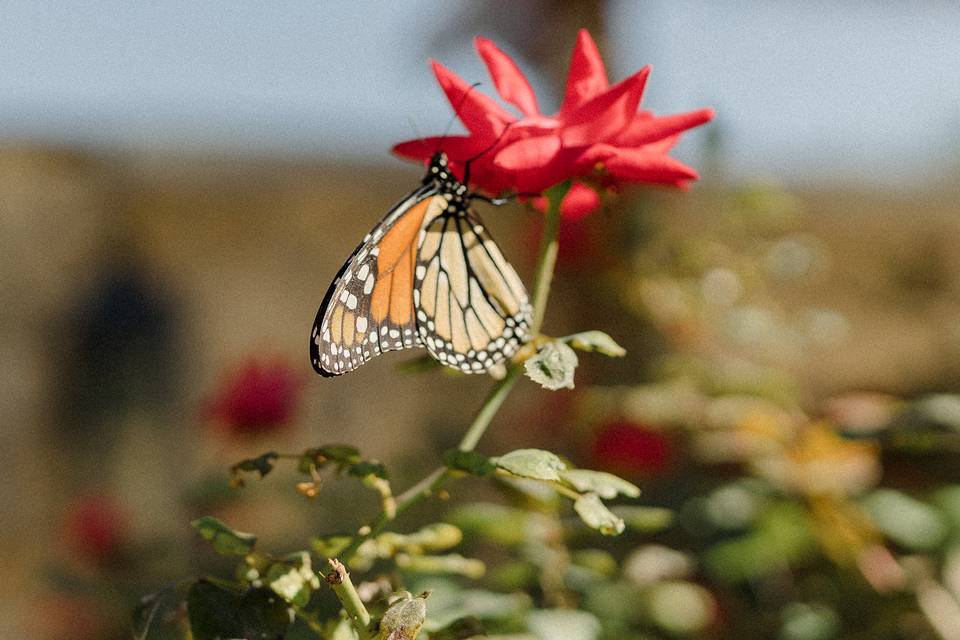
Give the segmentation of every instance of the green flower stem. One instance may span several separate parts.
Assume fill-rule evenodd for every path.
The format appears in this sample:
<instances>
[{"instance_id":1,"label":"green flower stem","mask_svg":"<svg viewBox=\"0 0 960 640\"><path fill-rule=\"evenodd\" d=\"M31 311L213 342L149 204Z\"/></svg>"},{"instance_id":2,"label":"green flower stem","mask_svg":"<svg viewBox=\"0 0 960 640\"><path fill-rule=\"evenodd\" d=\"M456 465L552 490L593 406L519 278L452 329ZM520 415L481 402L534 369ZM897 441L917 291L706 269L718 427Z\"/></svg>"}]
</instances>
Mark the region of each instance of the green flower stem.
<instances>
[{"instance_id":1,"label":"green flower stem","mask_svg":"<svg viewBox=\"0 0 960 640\"><path fill-rule=\"evenodd\" d=\"M326 577L326 581L331 587L346 612L351 620L360 640L370 640L373 636L370 630L371 617L354 586L344 565L336 559L330 559L331 571Z\"/></svg>"},{"instance_id":2,"label":"green flower stem","mask_svg":"<svg viewBox=\"0 0 960 640\"><path fill-rule=\"evenodd\" d=\"M564 182L545 191L548 203L533 287L533 317L531 327L531 335L534 339L539 335L544 317L558 251L558 235L561 217L561 203L570 187L570 182ZM463 451L473 451L491 422L520 378L523 363L508 363L506 374L491 390L459 444L459 449ZM436 492L450 477L449 470L441 466L396 498L395 516L399 514ZM355 536L340 556L348 560L365 541L376 535L393 519L385 513L363 534Z\"/></svg>"},{"instance_id":3,"label":"green flower stem","mask_svg":"<svg viewBox=\"0 0 960 640\"><path fill-rule=\"evenodd\" d=\"M474 449L487 428L519 379L519 374L522 367L512 363L508 367L505 376L496 384L487 397L461 441L458 448L463 451L470 451Z\"/></svg>"},{"instance_id":4,"label":"green flower stem","mask_svg":"<svg viewBox=\"0 0 960 640\"><path fill-rule=\"evenodd\" d=\"M545 191L545 195L548 201L548 208L545 215L544 227L536 271L533 295L533 320L530 333L535 337L540 333L545 313L559 247L558 236L561 219L561 204L571 185L569 180L552 187Z\"/></svg>"}]
</instances>

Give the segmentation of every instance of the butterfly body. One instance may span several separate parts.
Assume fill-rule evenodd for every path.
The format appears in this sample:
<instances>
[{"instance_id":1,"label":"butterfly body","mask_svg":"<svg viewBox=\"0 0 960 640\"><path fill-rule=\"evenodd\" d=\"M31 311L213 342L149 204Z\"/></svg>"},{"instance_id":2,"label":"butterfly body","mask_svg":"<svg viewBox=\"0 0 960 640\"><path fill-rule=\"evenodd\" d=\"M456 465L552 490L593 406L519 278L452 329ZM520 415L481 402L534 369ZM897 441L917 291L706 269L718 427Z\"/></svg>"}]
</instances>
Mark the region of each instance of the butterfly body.
<instances>
[{"instance_id":1,"label":"butterfly body","mask_svg":"<svg viewBox=\"0 0 960 640\"><path fill-rule=\"evenodd\" d=\"M321 375L334 376L355 369L369 359L388 351L424 346L439 362L468 373L483 373L512 355L526 339L532 311L523 284L488 233L470 203L477 197L450 172L445 155L436 153L420 186L392 208L344 264L325 295L312 330L310 347L312 367Z\"/></svg>"}]
</instances>

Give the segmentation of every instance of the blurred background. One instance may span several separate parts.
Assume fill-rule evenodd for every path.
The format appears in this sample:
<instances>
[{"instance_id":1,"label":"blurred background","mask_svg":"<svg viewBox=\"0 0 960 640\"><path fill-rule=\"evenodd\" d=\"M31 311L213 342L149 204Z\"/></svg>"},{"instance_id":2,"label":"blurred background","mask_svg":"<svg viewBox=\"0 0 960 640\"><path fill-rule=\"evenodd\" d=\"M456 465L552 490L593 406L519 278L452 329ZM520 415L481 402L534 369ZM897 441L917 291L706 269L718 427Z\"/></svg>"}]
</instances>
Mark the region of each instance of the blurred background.
<instances>
[{"instance_id":1,"label":"blurred background","mask_svg":"<svg viewBox=\"0 0 960 640\"><path fill-rule=\"evenodd\" d=\"M397 371L416 354L390 354L340 379L322 379L310 372L306 341L321 296L343 260L388 207L420 180L420 168L389 156L392 143L444 130L452 113L426 64L431 57L493 93L471 41L479 33L495 40L528 74L547 113L559 104L569 53L581 26L595 35L614 81L650 62L654 67L643 106L663 114L714 105L718 120L687 135L674 153L704 176L690 191L632 190L590 218L564 223L559 274L545 331L555 336L598 327L630 351L623 361L582 356L575 390L550 395L531 384L522 384L480 446L488 454L547 444L577 464L615 470L644 488L642 502L673 513L669 526L615 542L613 572L597 588L566 587L604 626L605 637L958 638L960 558L954 547L960 522L960 352L960 133L960 6L955 2L665 2L527 0L504 7L488 2L281 2L268 4L33 0L5 3L0 28L0 411L4 484L0 499L0 636L38 638L128 638L129 611L141 595L200 571L204 561L188 521L212 512L280 550L300 548L351 506L358 524L376 510L375 499L356 507L355 487L333 484L312 504L275 477L237 493L228 487L228 465L270 449L289 451L342 441L388 463L398 488L420 478L458 438L491 381L481 378ZM515 203L482 214L527 283L537 249L538 215ZM633 598L648 604L640 620L610 605ZM692 624L671 610L678 602L703 613ZM486 491L469 483L452 498L463 502Z\"/></svg>"}]
</instances>

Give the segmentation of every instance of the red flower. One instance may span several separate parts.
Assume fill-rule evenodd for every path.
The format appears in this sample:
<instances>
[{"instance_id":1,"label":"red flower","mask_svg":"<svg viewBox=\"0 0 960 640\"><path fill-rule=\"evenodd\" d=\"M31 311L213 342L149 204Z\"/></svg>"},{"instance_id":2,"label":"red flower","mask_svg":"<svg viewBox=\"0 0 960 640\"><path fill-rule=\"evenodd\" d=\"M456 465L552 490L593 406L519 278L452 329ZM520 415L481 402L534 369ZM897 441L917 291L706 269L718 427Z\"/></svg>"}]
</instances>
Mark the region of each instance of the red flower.
<instances>
[{"instance_id":1,"label":"red flower","mask_svg":"<svg viewBox=\"0 0 960 640\"><path fill-rule=\"evenodd\" d=\"M118 558L129 537L129 516L123 507L115 500L102 496L88 496L77 499L69 508L63 524L66 546L79 557L101 565Z\"/></svg>"},{"instance_id":2,"label":"red flower","mask_svg":"<svg viewBox=\"0 0 960 640\"><path fill-rule=\"evenodd\" d=\"M698 176L693 169L667 155L682 132L711 120L713 109L704 109L660 118L638 108L651 67L647 66L614 86L609 86L603 62L589 32L581 30L572 57L563 102L558 113L550 116L541 114L530 84L511 59L486 38L478 37L475 42L479 55L484 60L500 96L524 115L518 118L441 65L433 61L434 74L470 135L426 138L404 142L393 147L398 155L426 162L438 148L446 152L455 171L462 171L465 161L472 158L470 180L474 186L494 194L509 190L528 195L541 193L550 186L569 179L587 180L606 188L625 183L654 183L682 187ZM600 199L585 186L571 190L563 202L563 213L570 216L585 215L597 207Z\"/></svg>"},{"instance_id":3,"label":"red flower","mask_svg":"<svg viewBox=\"0 0 960 640\"><path fill-rule=\"evenodd\" d=\"M304 380L287 362L279 359L268 361L250 359L232 372L207 406L207 417L216 420L229 432L235 435L254 435L267 433L286 426L292 421L299 402Z\"/></svg>"},{"instance_id":4,"label":"red flower","mask_svg":"<svg viewBox=\"0 0 960 640\"><path fill-rule=\"evenodd\" d=\"M663 433L645 426L627 422L612 422L600 426L595 434L592 453L596 465L603 469L627 475L640 475L665 472L671 465L674 455L673 441Z\"/></svg>"},{"instance_id":5,"label":"red flower","mask_svg":"<svg viewBox=\"0 0 960 640\"><path fill-rule=\"evenodd\" d=\"M121 625L112 620L103 603L91 595L68 593L56 593L38 597L30 602L29 614L24 616L28 636L41 640L102 640L106 638L129 637L129 619L124 619Z\"/></svg>"}]
</instances>

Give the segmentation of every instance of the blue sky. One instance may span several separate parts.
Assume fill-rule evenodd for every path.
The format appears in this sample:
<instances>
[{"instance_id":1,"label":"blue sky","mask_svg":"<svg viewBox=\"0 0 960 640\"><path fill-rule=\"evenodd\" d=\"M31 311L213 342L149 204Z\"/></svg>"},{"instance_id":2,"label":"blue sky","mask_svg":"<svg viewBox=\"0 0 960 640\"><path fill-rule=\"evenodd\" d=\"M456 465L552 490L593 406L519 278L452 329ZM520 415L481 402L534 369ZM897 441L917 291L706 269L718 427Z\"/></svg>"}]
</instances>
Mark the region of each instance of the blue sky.
<instances>
[{"instance_id":1,"label":"blue sky","mask_svg":"<svg viewBox=\"0 0 960 640\"><path fill-rule=\"evenodd\" d=\"M450 112L429 72L425 57L434 54L469 80L487 79L467 40L455 50L431 51L431 36L449 25L463 5L459 2L281 1L268 3L170 0L164 2L7 0L0 25L0 139L83 143L102 147L311 155L334 153L377 159L396 140L443 129ZM732 174L794 180L847 178L870 183L944 179L943 165L960 157L960 3L946 0L914 3L665 0L642 2L625 0L609 3L606 58L617 79L648 62L655 66L645 105L664 112L716 105ZM704 138L695 133L679 151L694 161Z\"/></svg>"}]
</instances>

